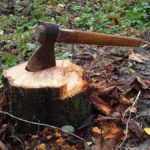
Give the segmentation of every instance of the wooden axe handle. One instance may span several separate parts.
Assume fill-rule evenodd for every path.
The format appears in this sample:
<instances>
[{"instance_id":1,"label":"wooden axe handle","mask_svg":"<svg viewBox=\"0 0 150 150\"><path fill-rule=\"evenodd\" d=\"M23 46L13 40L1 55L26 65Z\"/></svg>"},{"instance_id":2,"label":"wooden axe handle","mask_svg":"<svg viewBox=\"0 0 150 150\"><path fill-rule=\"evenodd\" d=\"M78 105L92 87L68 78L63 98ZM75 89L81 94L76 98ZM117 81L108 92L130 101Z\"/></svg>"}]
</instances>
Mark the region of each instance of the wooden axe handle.
<instances>
[{"instance_id":1,"label":"wooden axe handle","mask_svg":"<svg viewBox=\"0 0 150 150\"><path fill-rule=\"evenodd\" d=\"M87 44L102 45L102 46L106 45L117 46L134 46L136 47L141 45L142 40L137 38L132 38L121 36L105 34L101 33L89 32L84 32L76 30L65 30L60 29L57 37L56 42L69 43Z\"/></svg>"}]
</instances>

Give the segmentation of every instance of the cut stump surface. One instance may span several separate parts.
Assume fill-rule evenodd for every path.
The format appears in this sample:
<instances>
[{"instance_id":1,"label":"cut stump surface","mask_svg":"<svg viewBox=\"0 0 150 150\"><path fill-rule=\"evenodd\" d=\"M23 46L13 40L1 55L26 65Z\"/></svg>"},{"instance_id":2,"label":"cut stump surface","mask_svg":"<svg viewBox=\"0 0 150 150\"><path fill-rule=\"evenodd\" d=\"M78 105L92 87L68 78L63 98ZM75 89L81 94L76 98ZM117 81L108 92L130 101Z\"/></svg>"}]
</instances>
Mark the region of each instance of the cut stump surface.
<instances>
[{"instance_id":1,"label":"cut stump surface","mask_svg":"<svg viewBox=\"0 0 150 150\"><path fill-rule=\"evenodd\" d=\"M25 70L25 65L26 67L27 62L20 64L14 67L8 69L3 72L4 83L4 87L6 90L6 95L8 102L10 106L9 111L13 114L24 119L31 120L29 121L37 120L44 123L48 123L52 125L59 126L69 124L75 127L79 126L89 115L91 112L91 106L88 98L89 92L88 86L87 82L83 78L83 74L84 72L82 68L72 63L68 60L56 60L56 67L51 68L36 72L29 72Z\"/></svg>"}]
</instances>

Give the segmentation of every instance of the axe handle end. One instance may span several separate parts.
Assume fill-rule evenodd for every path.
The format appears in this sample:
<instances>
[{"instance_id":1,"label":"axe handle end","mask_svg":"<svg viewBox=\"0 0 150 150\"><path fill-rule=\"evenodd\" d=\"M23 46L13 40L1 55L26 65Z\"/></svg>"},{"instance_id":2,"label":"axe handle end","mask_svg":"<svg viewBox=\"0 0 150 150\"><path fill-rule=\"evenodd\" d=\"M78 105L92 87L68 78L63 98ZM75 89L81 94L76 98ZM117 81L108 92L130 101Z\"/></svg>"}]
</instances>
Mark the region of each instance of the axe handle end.
<instances>
[{"instance_id":1,"label":"axe handle end","mask_svg":"<svg viewBox=\"0 0 150 150\"><path fill-rule=\"evenodd\" d=\"M68 43L85 44L89 44L105 46L107 45L116 46L132 46L136 47L141 45L142 40L137 38L133 38L121 36L105 34L101 33L89 32L84 32L76 30L70 30L66 29L68 30L59 30L59 32L58 36L56 40L57 42Z\"/></svg>"}]
</instances>

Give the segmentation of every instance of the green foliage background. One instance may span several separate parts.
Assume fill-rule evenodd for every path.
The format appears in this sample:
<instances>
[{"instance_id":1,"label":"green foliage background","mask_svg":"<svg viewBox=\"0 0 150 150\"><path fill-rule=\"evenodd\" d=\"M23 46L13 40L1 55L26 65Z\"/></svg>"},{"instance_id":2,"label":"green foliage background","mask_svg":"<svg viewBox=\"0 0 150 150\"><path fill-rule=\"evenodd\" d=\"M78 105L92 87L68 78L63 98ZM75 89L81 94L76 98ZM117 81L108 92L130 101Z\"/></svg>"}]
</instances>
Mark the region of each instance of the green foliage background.
<instances>
[{"instance_id":1,"label":"green foliage background","mask_svg":"<svg viewBox=\"0 0 150 150\"><path fill-rule=\"evenodd\" d=\"M111 0L113 1L105 0L85 0L87 1L77 0L72 1L70 0L14 0L16 1L8 0L1 0L0 3L0 51L0 67L1 73L3 69L4 69L14 65L19 62L25 60L30 56L32 51L35 50L36 46L34 43L33 34L36 26L39 20L56 23L63 27L69 28L73 28L98 32L109 33L117 33L126 32L132 30L132 29L150 31L150 4L149 0ZM1 75L0 77L0 85L1 83Z\"/></svg>"}]
</instances>

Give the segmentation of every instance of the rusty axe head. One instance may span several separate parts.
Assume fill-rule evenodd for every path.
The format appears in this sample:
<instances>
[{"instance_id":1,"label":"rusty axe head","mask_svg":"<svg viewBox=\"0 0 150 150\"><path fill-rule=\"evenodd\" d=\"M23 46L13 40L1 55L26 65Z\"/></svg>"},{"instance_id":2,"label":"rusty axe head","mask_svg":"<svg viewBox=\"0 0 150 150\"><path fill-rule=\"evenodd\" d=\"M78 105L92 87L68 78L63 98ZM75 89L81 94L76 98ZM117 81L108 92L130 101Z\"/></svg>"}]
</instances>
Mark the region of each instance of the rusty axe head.
<instances>
[{"instance_id":1,"label":"rusty axe head","mask_svg":"<svg viewBox=\"0 0 150 150\"><path fill-rule=\"evenodd\" d=\"M35 35L35 38L38 43L38 46L36 50L33 54L29 60L27 65L25 69L28 71L33 72L34 72L45 69L51 67L55 66L56 64L54 52L54 46L56 39L58 35L59 29L58 25L54 24L45 23L43 22L39 22L39 26L38 24Z\"/></svg>"}]
</instances>

